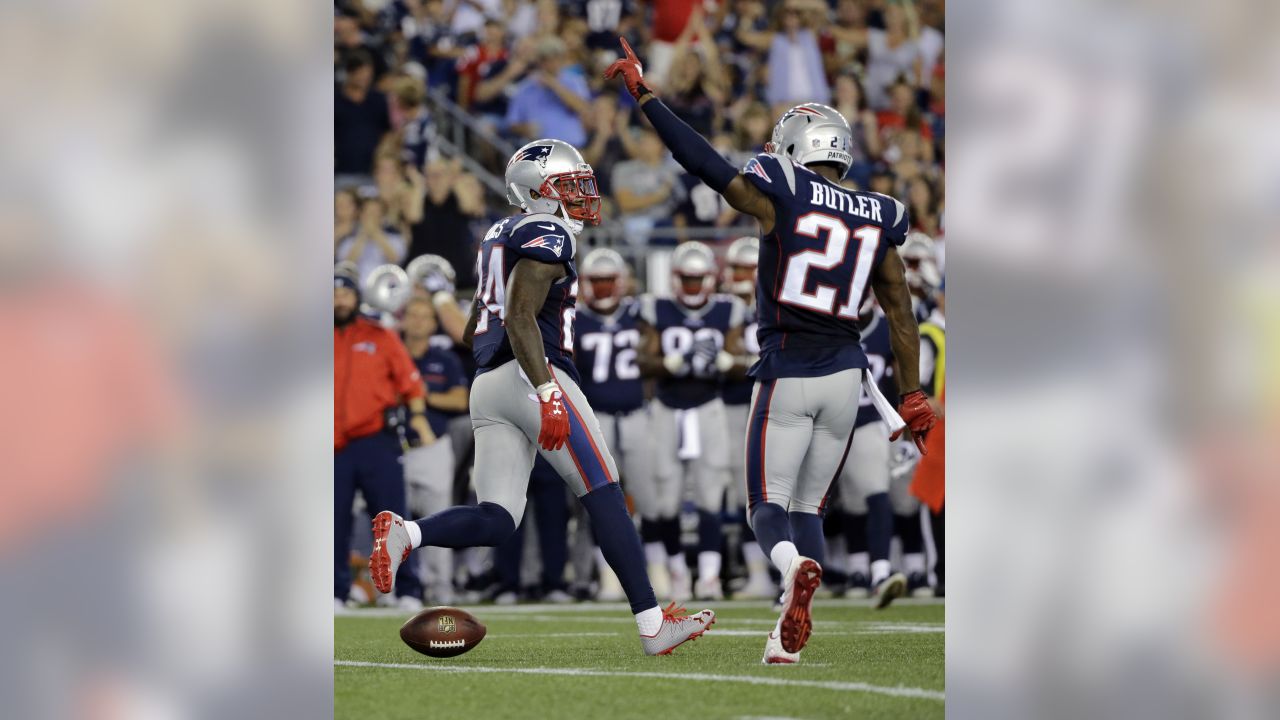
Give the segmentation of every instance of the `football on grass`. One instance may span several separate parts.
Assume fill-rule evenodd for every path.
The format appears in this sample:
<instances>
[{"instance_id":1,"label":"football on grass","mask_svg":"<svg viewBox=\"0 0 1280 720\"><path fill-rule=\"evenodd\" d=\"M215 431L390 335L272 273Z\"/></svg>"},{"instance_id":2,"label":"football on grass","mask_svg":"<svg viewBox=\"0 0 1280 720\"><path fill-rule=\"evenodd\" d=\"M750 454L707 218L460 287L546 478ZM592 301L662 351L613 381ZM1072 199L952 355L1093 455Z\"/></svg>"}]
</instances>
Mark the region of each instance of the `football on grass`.
<instances>
[{"instance_id":1,"label":"football on grass","mask_svg":"<svg viewBox=\"0 0 1280 720\"><path fill-rule=\"evenodd\" d=\"M470 613L454 607L437 607L425 610L410 618L401 627L400 636L404 643L416 651L432 657L443 658L453 657L468 652L481 642L486 634L486 628Z\"/></svg>"}]
</instances>

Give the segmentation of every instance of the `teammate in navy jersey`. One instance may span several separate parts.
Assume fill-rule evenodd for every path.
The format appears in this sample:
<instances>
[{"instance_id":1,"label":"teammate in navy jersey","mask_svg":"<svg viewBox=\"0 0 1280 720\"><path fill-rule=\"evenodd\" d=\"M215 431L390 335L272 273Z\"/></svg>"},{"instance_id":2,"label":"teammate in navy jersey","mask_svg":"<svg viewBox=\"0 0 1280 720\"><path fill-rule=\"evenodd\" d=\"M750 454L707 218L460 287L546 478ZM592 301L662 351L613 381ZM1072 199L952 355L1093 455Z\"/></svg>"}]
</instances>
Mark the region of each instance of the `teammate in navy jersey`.
<instances>
[{"instance_id":1,"label":"teammate in navy jersey","mask_svg":"<svg viewBox=\"0 0 1280 720\"><path fill-rule=\"evenodd\" d=\"M641 335L639 325L639 304L626 294L630 274L627 264L615 250L598 247L587 254L581 264L581 289L585 307L579 309L576 321L574 358L581 377L580 387L595 412L605 439L620 466L624 490L631 496L642 520L641 536L646 546L646 559L651 555L649 547L655 540L657 515L652 489L654 466L649 413L645 403L645 389L638 363ZM598 600L616 600L620 588L607 567L601 567ZM654 567L651 562L648 572L657 594L669 594L669 582L665 565Z\"/></svg>"},{"instance_id":2,"label":"teammate in navy jersey","mask_svg":"<svg viewBox=\"0 0 1280 720\"><path fill-rule=\"evenodd\" d=\"M456 548L498 545L512 534L524 512L529 475L539 451L587 508L602 552L617 575L633 608L645 654L666 654L680 644L704 633L715 618L709 609L690 616L660 610L645 572L643 550L617 482L617 471L591 407L578 386L572 358L577 276L575 261L576 237L585 222L599 222L599 200L591 167L571 145L558 140L536 140L519 149L507 164L505 177L509 201L524 213L495 223L482 241L476 266L480 285L463 340L472 347L478 368L472 387L470 407L476 446L474 482L479 505L451 508L418 521L406 522L393 512L382 511L374 519L374 544L369 566L376 587L390 592L397 569L415 547L427 546Z\"/></svg>"},{"instance_id":3,"label":"teammate in navy jersey","mask_svg":"<svg viewBox=\"0 0 1280 720\"><path fill-rule=\"evenodd\" d=\"M904 204L885 195L843 189L838 184L852 162L850 125L836 110L813 102L796 106L779 118L765 152L755 157L739 172L675 115L644 85L641 64L625 40L621 40L625 56L606 69L605 78L620 76L677 162L723 195L732 207L759 220L762 231L757 299L761 357L750 373L757 381L746 445L752 530L783 576L782 614L767 642L764 663L795 663L812 630L812 595L820 583L823 546L821 507L831 485L841 472L852 434L867 359L859 344L858 309L870 287L887 315L902 394L899 417L884 400L882 410L898 435L907 426L920 446L936 420L918 381L918 332L897 247L905 241L909 223Z\"/></svg>"},{"instance_id":4,"label":"teammate in navy jersey","mask_svg":"<svg viewBox=\"0 0 1280 720\"><path fill-rule=\"evenodd\" d=\"M682 599L690 592L701 598L723 598L720 576L724 499L731 477L727 420L720 392L721 381L739 363L735 356L740 354L744 305L736 297L715 294L718 273L714 253L703 243L689 242L678 245L671 258L673 298L641 297L640 317L643 322L642 369L657 379L654 401L651 406L655 452L658 464L654 490L658 503L660 530L671 578L673 598ZM692 488L699 515L698 578L695 588L690 589L688 566L680 544L679 503L686 485ZM650 565L660 560L651 544Z\"/></svg>"},{"instance_id":5,"label":"teammate in navy jersey","mask_svg":"<svg viewBox=\"0 0 1280 720\"><path fill-rule=\"evenodd\" d=\"M725 254L725 276L722 289L742 301L745 306L742 347L744 372L730 374L723 382L721 392L728 421L731 479L726 502L733 517L742 519L742 550L748 573L747 585L735 593L735 597L757 598L762 597L777 598L777 586L768 574L768 559L759 546L746 520L747 497L745 475L745 443L750 401L755 381L744 373L759 357L755 300L759 247L759 239L746 235L731 243Z\"/></svg>"},{"instance_id":6,"label":"teammate in navy jersey","mask_svg":"<svg viewBox=\"0 0 1280 720\"><path fill-rule=\"evenodd\" d=\"M841 519L849 555L850 586L867 588L876 599L876 607L882 609L907 591L907 577L901 573L892 572L889 553L894 527L894 513L890 497L890 430L868 396L864 395L860 402L848 455L839 479L840 501L844 511ZM892 399L898 397L894 373L894 358L888 325L873 299L869 298L859 312L863 348L868 360L868 372L885 397Z\"/></svg>"}]
</instances>

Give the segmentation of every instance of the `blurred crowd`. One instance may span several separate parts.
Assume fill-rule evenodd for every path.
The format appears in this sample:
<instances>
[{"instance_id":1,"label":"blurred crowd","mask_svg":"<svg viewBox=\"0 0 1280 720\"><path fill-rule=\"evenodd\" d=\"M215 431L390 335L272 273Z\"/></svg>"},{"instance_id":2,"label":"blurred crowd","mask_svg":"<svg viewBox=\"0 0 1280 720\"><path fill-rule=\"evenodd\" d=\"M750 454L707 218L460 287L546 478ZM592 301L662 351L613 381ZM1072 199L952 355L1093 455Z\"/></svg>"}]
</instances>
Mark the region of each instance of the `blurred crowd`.
<instances>
[{"instance_id":1,"label":"blurred crowd","mask_svg":"<svg viewBox=\"0 0 1280 720\"><path fill-rule=\"evenodd\" d=\"M944 3L940 0L740 0L717 3L684 0L342 0L334 7L335 131L335 260L354 262L363 273L383 263L404 264L426 252L446 258L459 271L458 288L472 288L474 248L491 221L512 211L499 191L509 149L541 136L572 142L595 169L603 199L601 230L636 251L693 238L713 242L734 237L744 221L716 194L676 165L622 87L604 82L602 72L619 54L618 36L627 37L645 64L646 79L672 109L736 164L761 151L777 118L794 103L816 101L832 105L850 121L856 142L846 185L891 194L909 205L913 227L941 241L944 210Z\"/></svg>"}]
</instances>

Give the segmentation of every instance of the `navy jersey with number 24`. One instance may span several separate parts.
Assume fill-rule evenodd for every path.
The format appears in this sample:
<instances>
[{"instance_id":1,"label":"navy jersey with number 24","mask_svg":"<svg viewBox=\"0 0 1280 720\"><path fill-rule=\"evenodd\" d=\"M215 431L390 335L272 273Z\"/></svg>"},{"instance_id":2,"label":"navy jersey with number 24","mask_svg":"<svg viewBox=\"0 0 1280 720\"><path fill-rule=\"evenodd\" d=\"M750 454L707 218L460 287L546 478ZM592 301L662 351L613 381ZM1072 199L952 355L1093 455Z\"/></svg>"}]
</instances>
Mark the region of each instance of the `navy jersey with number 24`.
<instances>
[{"instance_id":1,"label":"navy jersey with number 24","mask_svg":"<svg viewBox=\"0 0 1280 720\"><path fill-rule=\"evenodd\" d=\"M853 368L867 368L868 361L859 343L858 312L876 267L883 259L890 244L902 245L910 224L903 203L883 194L845 189L783 156L759 153L743 169L744 178L771 199L776 212L774 230L760 241L757 300L761 357L749 373L755 378L818 377Z\"/></svg>"},{"instance_id":2,"label":"navy jersey with number 24","mask_svg":"<svg viewBox=\"0 0 1280 720\"><path fill-rule=\"evenodd\" d=\"M511 273L517 262L523 259L566 266L567 275L553 283L536 317L548 361L577 381L579 376L573 362L573 330L578 282L574 261L575 238L559 217L547 214L530 214L506 218L494 224L483 239L477 260L477 273L481 306L473 341L473 352L477 366L477 375L515 359L504 323L506 287Z\"/></svg>"}]
</instances>

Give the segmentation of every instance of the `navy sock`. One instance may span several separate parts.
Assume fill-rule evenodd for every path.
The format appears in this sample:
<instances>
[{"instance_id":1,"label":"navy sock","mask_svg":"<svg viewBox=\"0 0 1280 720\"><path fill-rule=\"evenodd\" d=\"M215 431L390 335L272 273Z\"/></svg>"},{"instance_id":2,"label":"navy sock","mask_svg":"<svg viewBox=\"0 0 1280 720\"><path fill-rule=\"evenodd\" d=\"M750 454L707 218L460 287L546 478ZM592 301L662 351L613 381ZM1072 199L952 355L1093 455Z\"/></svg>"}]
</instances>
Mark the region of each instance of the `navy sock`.
<instances>
[{"instance_id":1,"label":"navy sock","mask_svg":"<svg viewBox=\"0 0 1280 720\"><path fill-rule=\"evenodd\" d=\"M516 525L509 512L501 506L491 502L483 502L476 506L461 506L450 508L423 519L415 521L421 529L423 546L432 546L452 548L463 548L481 546L497 546L512 535Z\"/></svg>"},{"instance_id":2,"label":"navy sock","mask_svg":"<svg viewBox=\"0 0 1280 720\"><path fill-rule=\"evenodd\" d=\"M720 514L706 511L699 509L699 539L698 552L720 552L722 543L722 519Z\"/></svg>"},{"instance_id":3,"label":"navy sock","mask_svg":"<svg viewBox=\"0 0 1280 720\"><path fill-rule=\"evenodd\" d=\"M890 545L893 532L893 515L888 493L878 493L868 497L866 501L868 509L865 538L869 556L872 561L889 559Z\"/></svg>"},{"instance_id":4,"label":"navy sock","mask_svg":"<svg viewBox=\"0 0 1280 720\"><path fill-rule=\"evenodd\" d=\"M823 521L821 516L812 513L790 512L789 518L795 544L800 555L813 559L820 565L825 564L825 542L823 534Z\"/></svg>"},{"instance_id":5,"label":"navy sock","mask_svg":"<svg viewBox=\"0 0 1280 720\"><path fill-rule=\"evenodd\" d=\"M920 515L918 511L909 515L895 515L895 528L901 539L903 553L923 553L923 535Z\"/></svg>"},{"instance_id":6,"label":"navy sock","mask_svg":"<svg viewBox=\"0 0 1280 720\"><path fill-rule=\"evenodd\" d=\"M683 554L679 516L669 518L665 518L659 521L661 524L661 538L669 557L675 557Z\"/></svg>"},{"instance_id":7,"label":"navy sock","mask_svg":"<svg viewBox=\"0 0 1280 720\"><path fill-rule=\"evenodd\" d=\"M757 505L751 512L751 526L765 555L769 557L773 548L779 542L792 540L791 527L786 510L774 503L764 502Z\"/></svg>"},{"instance_id":8,"label":"navy sock","mask_svg":"<svg viewBox=\"0 0 1280 720\"><path fill-rule=\"evenodd\" d=\"M628 513L623 493L618 483L610 483L580 497L581 502L590 516L597 543L610 567L617 576L627 596L633 613L639 613L657 606L656 598L646 572L646 564L642 546Z\"/></svg>"}]
</instances>

